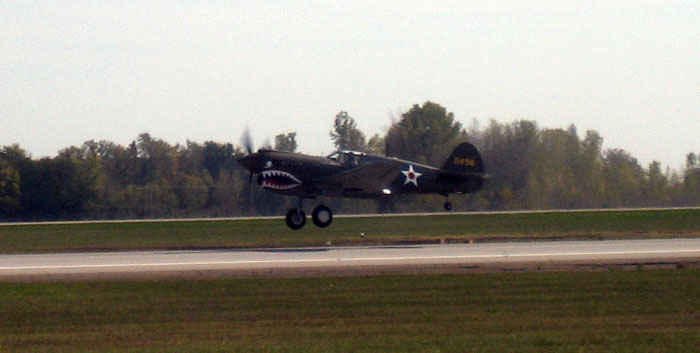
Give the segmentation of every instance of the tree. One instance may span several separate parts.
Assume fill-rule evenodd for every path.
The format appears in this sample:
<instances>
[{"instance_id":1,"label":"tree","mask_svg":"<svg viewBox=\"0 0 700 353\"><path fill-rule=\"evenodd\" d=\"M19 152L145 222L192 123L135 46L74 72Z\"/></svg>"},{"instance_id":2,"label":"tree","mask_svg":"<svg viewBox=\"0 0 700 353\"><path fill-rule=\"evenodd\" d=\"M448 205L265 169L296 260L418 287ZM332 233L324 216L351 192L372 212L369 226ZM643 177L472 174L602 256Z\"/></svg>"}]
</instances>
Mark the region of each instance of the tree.
<instances>
[{"instance_id":1,"label":"tree","mask_svg":"<svg viewBox=\"0 0 700 353\"><path fill-rule=\"evenodd\" d=\"M691 169L697 167L698 163L698 158L696 154L691 152L692 153L687 154L686 159L686 169Z\"/></svg>"},{"instance_id":2,"label":"tree","mask_svg":"<svg viewBox=\"0 0 700 353\"><path fill-rule=\"evenodd\" d=\"M31 167L32 162L28 153L20 148L18 144L14 144L9 146L5 146L0 149L0 217L8 218L13 217L20 213L23 207L22 182L22 172Z\"/></svg>"},{"instance_id":3,"label":"tree","mask_svg":"<svg viewBox=\"0 0 700 353\"><path fill-rule=\"evenodd\" d=\"M538 139L540 133L535 122L524 120L516 121L509 124L503 124L491 119L488 127L481 133L475 130L478 125L475 121L467 134L470 141L479 141L482 157L488 166L495 166L491 169L486 169L491 177L484 190L477 195L476 203L483 207L498 209L516 209L528 207L543 208L546 202L543 194L537 192L542 186L542 180L538 179L539 171L537 154L540 143Z\"/></svg>"},{"instance_id":4,"label":"tree","mask_svg":"<svg viewBox=\"0 0 700 353\"><path fill-rule=\"evenodd\" d=\"M234 163L233 155L234 151L233 145L229 143L225 144L220 144L212 141L208 141L204 143L203 156L203 162L204 166L211 176L216 180L218 180L222 169L230 171L233 169Z\"/></svg>"},{"instance_id":5,"label":"tree","mask_svg":"<svg viewBox=\"0 0 700 353\"><path fill-rule=\"evenodd\" d=\"M201 174L204 169L204 147L199 143L187 140L185 146L181 146L179 150L177 151L179 172L182 174L193 175Z\"/></svg>"},{"instance_id":6,"label":"tree","mask_svg":"<svg viewBox=\"0 0 700 353\"><path fill-rule=\"evenodd\" d=\"M580 181L582 191L580 203L580 207L589 208L602 207L604 200L604 196L603 165L602 149L603 139L596 130L588 130L584 139L581 143L581 155L578 160L578 168L577 175Z\"/></svg>"},{"instance_id":7,"label":"tree","mask_svg":"<svg viewBox=\"0 0 700 353\"><path fill-rule=\"evenodd\" d=\"M575 175L576 167L575 162L578 156L579 141L574 129L565 130L559 129L547 129L540 132L538 151L532 165L532 177L538 178L538 188L534 190L528 190L529 195L537 194L541 202L536 208L573 208L580 194L580 182Z\"/></svg>"},{"instance_id":8,"label":"tree","mask_svg":"<svg viewBox=\"0 0 700 353\"><path fill-rule=\"evenodd\" d=\"M53 172L56 178L55 183L56 196L60 204L61 210L56 214L67 214L73 217L78 217L86 210L86 206L92 202L96 196L96 188L98 177L98 171L95 163L92 163L90 160L59 155L52 160L52 166Z\"/></svg>"},{"instance_id":9,"label":"tree","mask_svg":"<svg viewBox=\"0 0 700 353\"><path fill-rule=\"evenodd\" d=\"M22 172L22 206L25 216L32 218L50 219L61 218L78 218L85 215L87 205L95 199L95 174L79 160L71 158L67 155L60 155L55 158L44 158L34 162Z\"/></svg>"},{"instance_id":10,"label":"tree","mask_svg":"<svg viewBox=\"0 0 700 353\"><path fill-rule=\"evenodd\" d=\"M170 181L174 179L177 168L175 154L176 149L161 139L153 138L147 133L141 133L137 139L136 145L137 151L137 155L140 161L141 171L141 184L146 184L164 179Z\"/></svg>"},{"instance_id":11,"label":"tree","mask_svg":"<svg viewBox=\"0 0 700 353\"><path fill-rule=\"evenodd\" d=\"M486 155L486 159L491 154L495 154L498 161L498 172L506 180L503 184L512 195L509 204L504 202L503 206L510 209L531 207L536 208L547 208L548 201L542 201L538 203L532 203L534 194L540 198L546 198L542 190L533 189L532 179L539 177L540 188L550 182L545 179L554 177L549 169L554 168L546 164L555 164L558 168L561 158L555 162L538 156L548 150L556 150L559 140L565 139L560 130L540 131L534 121L520 120L504 126L503 131L504 137L501 145L491 146L492 150ZM491 153L495 150L500 153Z\"/></svg>"},{"instance_id":12,"label":"tree","mask_svg":"<svg viewBox=\"0 0 700 353\"><path fill-rule=\"evenodd\" d=\"M385 139L378 134L374 134L370 139L367 144L367 147L366 152L378 155L385 155Z\"/></svg>"},{"instance_id":13,"label":"tree","mask_svg":"<svg viewBox=\"0 0 700 353\"><path fill-rule=\"evenodd\" d=\"M0 217L5 219L14 217L19 212L21 205L21 196L20 187L21 183L20 179L20 175L18 171L8 163L2 159L0 159Z\"/></svg>"},{"instance_id":14,"label":"tree","mask_svg":"<svg viewBox=\"0 0 700 353\"><path fill-rule=\"evenodd\" d=\"M698 156L694 153L689 153L686 157L686 169L684 173L683 184L683 192L682 200L685 205L698 205L700 202L700 165L698 161Z\"/></svg>"},{"instance_id":15,"label":"tree","mask_svg":"<svg viewBox=\"0 0 700 353\"><path fill-rule=\"evenodd\" d=\"M454 119L453 113L448 113L445 108L435 103L429 101L420 106L416 104L407 112L402 114L400 120L392 124L385 138L386 155L402 158L435 165L440 165L458 142L466 137L466 133L462 131L462 125Z\"/></svg>"},{"instance_id":16,"label":"tree","mask_svg":"<svg viewBox=\"0 0 700 353\"><path fill-rule=\"evenodd\" d=\"M644 183L644 172L638 161L627 152L621 149L612 149L606 151L605 156L603 173L606 190L606 202L605 207L627 207L639 205L642 198L641 195L642 186Z\"/></svg>"},{"instance_id":17,"label":"tree","mask_svg":"<svg viewBox=\"0 0 700 353\"><path fill-rule=\"evenodd\" d=\"M693 168L685 171L685 175L683 181L683 200L686 205L692 206L696 206L700 204L700 168Z\"/></svg>"},{"instance_id":18,"label":"tree","mask_svg":"<svg viewBox=\"0 0 700 353\"><path fill-rule=\"evenodd\" d=\"M295 139L296 137L296 132L291 132L286 134L280 134L275 136L275 145L274 149L278 151L289 152L295 152L297 148L297 143Z\"/></svg>"},{"instance_id":19,"label":"tree","mask_svg":"<svg viewBox=\"0 0 700 353\"><path fill-rule=\"evenodd\" d=\"M344 111L340 111L335 117L333 130L330 131L330 136L338 150L346 150L365 151L367 147L366 146L365 135L357 128L355 120Z\"/></svg>"},{"instance_id":20,"label":"tree","mask_svg":"<svg viewBox=\"0 0 700 353\"><path fill-rule=\"evenodd\" d=\"M661 164L657 161L653 161L649 166L647 173L646 184L644 190L645 206L667 206L670 200L669 178L661 172Z\"/></svg>"}]
</instances>

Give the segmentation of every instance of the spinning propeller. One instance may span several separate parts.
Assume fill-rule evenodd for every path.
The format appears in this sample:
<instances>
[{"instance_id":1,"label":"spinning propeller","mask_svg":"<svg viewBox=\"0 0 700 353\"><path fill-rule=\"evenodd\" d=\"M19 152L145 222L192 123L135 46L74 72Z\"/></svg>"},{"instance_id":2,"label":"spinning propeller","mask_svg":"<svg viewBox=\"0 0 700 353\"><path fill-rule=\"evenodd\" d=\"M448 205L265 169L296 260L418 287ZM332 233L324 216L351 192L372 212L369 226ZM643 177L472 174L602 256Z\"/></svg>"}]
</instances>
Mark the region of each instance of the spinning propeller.
<instances>
[{"instance_id":1,"label":"spinning propeller","mask_svg":"<svg viewBox=\"0 0 700 353\"><path fill-rule=\"evenodd\" d=\"M256 156L254 156L254 146L250 131L250 130L247 126L241 137L241 143L245 149L247 154L242 158L238 159L238 162L245 166L250 172L249 179L249 185L252 185L253 176L254 176L253 168L255 163Z\"/></svg>"},{"instance_id":2,"label":"spinning propeller","mask_svg":"<svg viewBox=\"0 0 700 353\"><path fill-rule=\"evenodd\" d=\"M253 143L252 138L250 133L250 129L246 127L246 128L241 137L241 143L244 147L246 150L248 155L251 155L253 152Z\"/></svg>"},{"instance_id":3,"label":"spinning propeller","mask_svg":"<svg viewBox=\"0 0 700 353\"><path fill-rule=\"evenodd\" d=\"M246 152L245 156L236 160L243 166L250 171L249 184L252 184L253 176L258 173L263 169L262 162L264 151L254 152L254 144L251 136L250 129L246 127L241 137L240 142ZM271 149L269 139L263 144L262 150L267 150Z\"/></svg>"}]
</instances>

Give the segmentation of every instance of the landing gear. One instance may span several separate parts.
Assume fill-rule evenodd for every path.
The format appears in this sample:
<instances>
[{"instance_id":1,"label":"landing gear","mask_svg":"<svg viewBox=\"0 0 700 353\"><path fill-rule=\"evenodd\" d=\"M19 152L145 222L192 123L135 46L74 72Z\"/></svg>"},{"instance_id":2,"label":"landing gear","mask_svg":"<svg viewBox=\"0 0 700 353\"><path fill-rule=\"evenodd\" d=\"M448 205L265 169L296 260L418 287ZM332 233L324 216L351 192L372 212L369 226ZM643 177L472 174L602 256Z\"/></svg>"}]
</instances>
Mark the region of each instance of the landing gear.
<instances>
[{"instance_id":1,"label":"landing gear","mask_svg":"<svg viewBox=\"0 0 700 353\"><path fill-rule=\"evenodd\" d=\"M289 228L296 230L303 228L306 222L306 216L303 210L303 199L300 198L298 202L298 206L289 210L286 215L286 223ZM326 228L332 223L333 217L332 211L324 205L318 205L312 212L312 220L315 225L321 228Z\"/></svg>"},{"instance_id":2,"label":"landing gear","mask_svg":"<svg viewBox=\"0 0 700 353\"><path fill-rule=\"evenodd\" d=\"M314 224L319 227L322 228L328 227L332 222L333 216L331 210L327 207L323 205L320 205L313 209L312 215L312 219Z\"/></svg>"},{"instance_id":3,"label":"landing gear","mask_svg":"<svg viewBox=\"0 0 700 353\"><path fill-rule=\"evenodd\" d=\"M443 205L444 210L450 212L448 211L452 211L453 207L452 203L449 200L449 194L448 192L444 192L439 194L445 197L445 201Z\"/></svg>"},{"instance_id":4,"label":"landing gear","mask_svg":"<svg viewBox=\"0 0 700 353\"><path fill-rule=\"evenodd\" d=\"M306 220L306 216L304 212L299 208L293 208L288 211L286 215L286 223L288 227L294 230L300 229L305 226Z\"/></svg>"},{"instance_id":5,"label":"landing gear","mask_svg":"<svg viewBox=\"0 0 700 353\"><path fill-rule=\"evenodd\" d=\"M453 208L452 203L448 201L445 201L444 205L444 209L447 211L451 211Z\"/></svg>"}]
</instances>

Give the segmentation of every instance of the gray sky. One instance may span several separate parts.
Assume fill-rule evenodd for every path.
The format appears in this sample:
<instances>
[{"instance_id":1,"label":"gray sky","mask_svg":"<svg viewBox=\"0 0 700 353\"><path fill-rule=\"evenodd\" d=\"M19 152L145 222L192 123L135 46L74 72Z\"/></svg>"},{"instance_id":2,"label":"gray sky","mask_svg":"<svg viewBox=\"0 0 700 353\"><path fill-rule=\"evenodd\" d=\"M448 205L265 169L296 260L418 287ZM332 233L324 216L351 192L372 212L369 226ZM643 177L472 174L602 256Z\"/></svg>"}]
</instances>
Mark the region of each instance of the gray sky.
<instances>
[{"instance_id":1,"label":"gray sky","mask_svg":"<svg viewBox=\"0 0 700 353\"><path fill-rule=\"evenodd\" d=\"M467 126L475 117L485 124L492 118L505 123L522 118L537 121L540 127L564 127L575 123L582 137L588 129L597 130L605 139L604 148L624 148L645 165L654 159L679 170L687 152L700 152L700 15L698 1L499 1L494 3L485 1L224 1L40 1L0 0L0 145L18 143L36 157L55 155L59 149L91 139L107 139L124 145L144 131L173 143L211 140L238 143L245 125L250 125L257 145L276 134L297 131L301 151L316 154L330 152L333 146L328 135L335 113L346 109L366 134L385 133L392 117L427 99L442 104Z\"/></svg>"}]
</instances>

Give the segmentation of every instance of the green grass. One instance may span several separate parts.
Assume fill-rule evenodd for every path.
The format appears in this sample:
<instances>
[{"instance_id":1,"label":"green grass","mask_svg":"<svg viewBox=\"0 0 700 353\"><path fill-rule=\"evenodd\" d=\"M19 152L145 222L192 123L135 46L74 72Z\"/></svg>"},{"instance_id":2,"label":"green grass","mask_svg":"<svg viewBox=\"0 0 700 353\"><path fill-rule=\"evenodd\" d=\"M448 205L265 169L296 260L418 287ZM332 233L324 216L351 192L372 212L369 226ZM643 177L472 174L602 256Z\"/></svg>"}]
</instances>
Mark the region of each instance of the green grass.
<instances>
[{"instance_id":1,"label":"green grass","mask_svg":"<svg viewBox=\"0 0 700 353\"><path fill-rule=\"evenodd\" d=\"M300 231L289 230L282 220L248 220L226 221L108 223L57 225L44 225L0 226L0 253L21 253L107 249L201 248L214 247L320 246L330 242L334 245L349 244L371 244L421 241L485 239L552 238L601 238L634 237L700 236L700 209L687 210L588 212L453 215L418 216L412 217L337 218L329 228L319 229L310 223ZM360 237L360 233L365 233L365 238Z\"/></svg>"},{"instance_id":2,"label":"green grass","mask_svg":"<svg viewBox=\"0 0 700 353\"><path fill-rule=\"evenodd\" d=\"M501 273L457 275L387 276L343 278L258 279L57 283L0 283L0 352L375 352L696 352L700 336L700 269L622 272L526 273Z\"/></svg>"}]
</instances>

